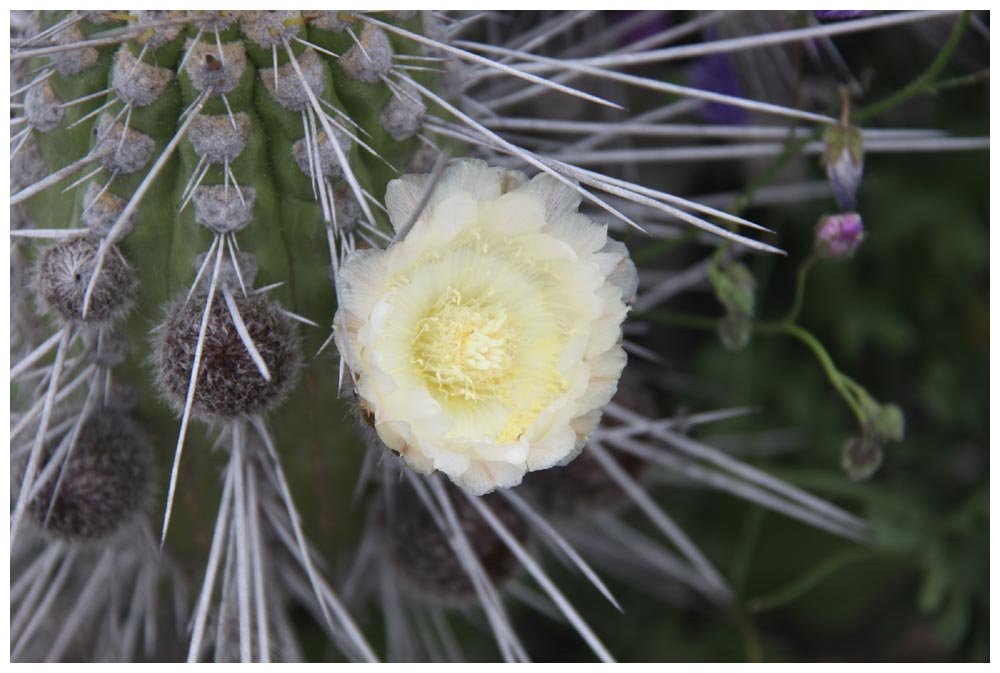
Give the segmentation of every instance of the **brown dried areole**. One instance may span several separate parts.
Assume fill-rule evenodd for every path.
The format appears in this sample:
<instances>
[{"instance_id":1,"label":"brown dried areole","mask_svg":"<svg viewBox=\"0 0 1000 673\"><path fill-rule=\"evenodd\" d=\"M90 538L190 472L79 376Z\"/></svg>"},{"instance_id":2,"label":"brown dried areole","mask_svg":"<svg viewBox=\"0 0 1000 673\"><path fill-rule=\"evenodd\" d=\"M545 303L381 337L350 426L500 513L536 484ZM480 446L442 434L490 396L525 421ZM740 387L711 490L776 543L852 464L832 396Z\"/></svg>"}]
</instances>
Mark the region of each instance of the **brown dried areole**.
<instances>
[{"instance_id":1,"label":"brown dried areole","mask_svg":"<svg viewBox=\"0 0 1000 673\"><path fill-rule=\"evenodd\" d=\"M271 380L265 379L240 337L224 298L219 293L213 300L207 323L192 411L195 416L207 420L223 420L262 413L274 407L292 386L299 361L299 354L291 322L270 299L254 294L244 296L238 290L232 297L251 339L269 371ZM203 294L174 306L161 330L161 342L154 348L157 383L176 410L183 409L189 385L207 296Z\"/></svg>"},{"instance_id":2,"label":"brown dried areole","mask_svg":"<svg viewBox=\"0 0 1000 673\"><path fill-rule=\"evenodd\" d=\"M72 539L96 540L115 532L140 510L149 483L152 447L147 438L134 421L122 413L105 409L94 414L83 423L70 457L63 470L62 479L56 494L57 476L53 475L28 504L33 519L49 533ZM45 446L42 463L42 471L57 453L58 441Z\"/></svg>"},{"instance_id":3,"label":"brown dried areole","mask_svg":"<svg viewBox=\"0 0 1000 673\"><path fill-rule=\"evenodd\" d=\"M393 511L383 511L387 534L386 546L391 564L412 589L428 598L451 604L475 601L477 595L473 584L455 552L430 513L410 488L402 487L395 490ZM512 579L520 565L516 557L483 517L459 494L450 500L466 537L486 573L498 588ZM522 542L528 537L527 523L501 497L493 495L481 498L513 536Z\"/></svg>"},{"instance_id":4,"label":"brown dried areole","mask_svg":"<svg viewBox=\"0 0 1000 673\"><path fill-rule=\"evenodd\" d=\"M529 474L518 488L518 493L523 495L548 516L568 518L598 511L613 511L628 504L628 497L621 488L609 475L599 461L585 451L580 456L567 465ZM614 455L616 462L633 478L640 478L646 466L638 457L617 451Z\"/></svg>"},{"instance_id":5,"label":"brown dried areole","mask_svg":"<svg viewBox=\"0 0 1000 673\"><path fill-rule=\"evenodd\" d=\"M100 244L95 237L86 235L62 241L45 249L42 253L36 267L35 280L38 295L51 310L65 320L94 324L109 322L121 316L131 307L137 291L137 280L115 245L109 247L95 281L87 313L84 317L83 310L87 289L96 266Z\"/></svg>"}]
</instances>

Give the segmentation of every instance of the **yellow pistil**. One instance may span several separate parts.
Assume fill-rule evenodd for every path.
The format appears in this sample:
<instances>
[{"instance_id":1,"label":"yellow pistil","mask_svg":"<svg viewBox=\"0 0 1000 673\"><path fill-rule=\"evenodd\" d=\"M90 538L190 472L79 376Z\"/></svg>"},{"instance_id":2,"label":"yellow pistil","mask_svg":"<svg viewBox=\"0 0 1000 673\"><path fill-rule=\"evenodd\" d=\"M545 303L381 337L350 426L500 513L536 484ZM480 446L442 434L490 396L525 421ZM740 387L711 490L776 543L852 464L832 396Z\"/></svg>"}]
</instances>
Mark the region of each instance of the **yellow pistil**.
<instances>
[{"instance_id":1,"label":"yellow pistil","mask_svg":"<svg viewBox=\"0 0 1000 673\"><path fill-rule=\"evenodd\" d=\"M517 339L506 312L497 307L485 306L474 300L463 301L461 293L453 288L449 288L418 323L412 346L414 362L429 382L430 386L446 398L459 397L471 401L486 399L504 400L509 392L512 375L513 352Z\"/></svg>"}]
</instances>

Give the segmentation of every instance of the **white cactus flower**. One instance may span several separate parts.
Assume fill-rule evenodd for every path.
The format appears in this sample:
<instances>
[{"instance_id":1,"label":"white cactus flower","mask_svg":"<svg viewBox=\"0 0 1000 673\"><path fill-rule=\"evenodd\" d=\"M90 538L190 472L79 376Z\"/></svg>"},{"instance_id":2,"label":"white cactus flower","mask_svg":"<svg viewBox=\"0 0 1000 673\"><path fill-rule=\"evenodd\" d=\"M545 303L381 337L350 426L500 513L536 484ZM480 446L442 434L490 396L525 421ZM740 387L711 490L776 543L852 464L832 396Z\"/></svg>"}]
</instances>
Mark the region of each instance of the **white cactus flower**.
<instances>
[{"instance_id":1,"label":"white cactus flower","mask_svg":"<svg viewBox=\"0 0 1000 673\"><path fill-rule=\"evenodd\" d=\"M638 279L624 244L608 239L605 226L578 212L580 197L573 189L543 174L528 180L523 173L487 166L483 161L465 160L449 164L410 231L386 249L358 251L341 269L342 304L335 319L337 344L351 368L361 407L384 442L419 472L441 471L475 495L519 484L525 473L567 463L577 456L615 390L627 358L621 344L621 327ZM385 201L396 232L410 220L431 177L427 175L409 175L389 183Z\"/></svg>"}]
</instances>

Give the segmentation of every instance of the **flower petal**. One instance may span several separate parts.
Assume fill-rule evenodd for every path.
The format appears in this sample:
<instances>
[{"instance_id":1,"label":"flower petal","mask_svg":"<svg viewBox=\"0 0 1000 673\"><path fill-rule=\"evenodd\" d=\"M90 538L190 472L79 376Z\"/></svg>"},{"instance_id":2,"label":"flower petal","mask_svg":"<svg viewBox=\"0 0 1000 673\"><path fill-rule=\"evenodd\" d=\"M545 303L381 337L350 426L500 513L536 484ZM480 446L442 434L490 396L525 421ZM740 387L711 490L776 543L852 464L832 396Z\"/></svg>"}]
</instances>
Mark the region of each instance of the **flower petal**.
<instances>
[{"instance_id":1,"label":"flower petal","mask_svg":"<svg viewBox=\"0 0 1000 673\"><path fill-rule=\"evenodd\" d=\"M567 463L576 456L599 421L602 408L614 394L626 357L621 344L621 327L637 285L637 273L623 245L607 238L607 227L577 212L581 199L575 191L544 174L527 181L525 175L469 159L448 164L408 235L381 251L357 252L341 269L342 304L335 334L338 346L349 355L362 408L372 415L377 434L416 471L439 471L476 495L519 484L525 472ZM406 176L389 184L386 201L395 228L410 220L428 187L429 176Z\"/></svg>"}]
</instances>

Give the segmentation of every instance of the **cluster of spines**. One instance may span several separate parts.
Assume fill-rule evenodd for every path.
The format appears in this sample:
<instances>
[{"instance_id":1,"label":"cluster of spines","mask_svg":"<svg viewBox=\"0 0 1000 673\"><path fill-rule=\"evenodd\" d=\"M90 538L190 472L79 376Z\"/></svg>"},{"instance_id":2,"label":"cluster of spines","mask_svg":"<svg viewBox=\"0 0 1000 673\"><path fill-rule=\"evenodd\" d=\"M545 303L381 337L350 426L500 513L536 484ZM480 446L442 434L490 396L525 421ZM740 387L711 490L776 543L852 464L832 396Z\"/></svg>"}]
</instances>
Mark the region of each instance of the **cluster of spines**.
<instances>
[{"instance_id":1,"label":"cluster of spines","mask_svg":"<svg viewBox=\"0 0 1000 673\"><path fill-rule=\"evenodd\" d=\"M152 446L138 424L125 413L112 409L101 409L90 414L81 426L71 453L59 470L59 476L45 481L28 505L37 523L50 533L73 540L90 541L110 536L145 509L148 500L152 454ZM45 447L42 462L42 472L52 464L57 448L54 442Z\"/></svg>"},{"instance_id":2,"label":"cluster of spines","mask_svg":"<svg viewBox=\"0 0 1000 673\"><path fill-rule=\"evenodd\" d=\"M144 315L127 329L142 350L149 308L175 302L174 317L202 311L212 325L243 327L242 345L255 367L231 369L245 379L207 394L207 382L225 379L225 372L213 377L214 359L202 366L196 416L234 419L271 408L287 388L294 350L286 312L261 297L251 297L240 269L239 242L253 250L263 279L284 281L281 299L317 317L332 313L329 273L310 274L353 248L353 242L338 253L321 222L343 234L364 218L370 236L378 234L370 206L381 197L386 169L405 162L415 147L424 109L410 101L402 105L383 80L393 64L396 47L382 30L361 22L358 15L329 12L167 12L44 14L43 34L51 42L28 64L43 73L25 87L26 147L37 152L52 172L15 193L14 202L28 201L36 222L83 222L89 230L84 272L73 279L72 293L44 277L44 299L63 319L99 321L108 317L106 279L119 280L127 258L138 273L121 292L123 301L112 317L121 318L136 293ZM172 376L184 366L163 357L173 343L190 355L207 330L185 335L168 321L158 329L153 358L161 389L178 408L192 405L181 383ZM263 384L274 393L251 405L238 393ZM280 344L284 353L270 364L279 376L273 380L262 357L276 350L256 343ZM257 317L286 314L267 328L275 333L248 334L246 327L270 323ZM209 283L225 260L237 282ZM82 238L57 244L63 258L85 245ZM185 301L177 304L176 293L189 282L193 262L198 273ZM72 177L71 197L53 197L52 190ZM416 27L420 18L386 15L382 18ZM56 253L47 253L41 262L48 269ZM384 174L369 176L371 162ZM250 315L240 318L240 304Z\"/></svg>"},{"instance_id":3,"label":"cluster of spines","mask_svg":"<svg viewBox=\"0 0 1000 673\"><path fill-rule=\"evenodd\" d=\"M39 59L44 74L28 86L24 104L25 132L17 140L22 160L31 159L32 175L23 174L13 203L29 202L34 222L54 225L57 243L38 254L34 283L39 302L63 326L56 371L67 358L66 349L77 333L104 335L114 322L126 319L138 293L143 316L129 327L142 349L150 310L170 299L198 270L186 299L174 303L154 342L153 366L161 389L175 407L207 420L236 424L271 409L286 392L296 370L297 346L289 320L300 318L253 288L259 257L265 278L285 280L317 317L328 311L330 274L308 272L329 265L323 222L347 232L364 215L374 227L368 206L354 202L380 198L384 183L366 177L359 145L388 165L366 131L337 99L328 51L304 39L323 29L345 31L353 22L289 12L192 13L142 12L127 16L96 13L55 19L57 47L98 36L94 46L51 50L49 64ZM368 45L372 57L391 63L392 49L369 30L357 48L330 38L352 56L343 63L376 89L379 75L354 54ZM70 461L61 453L68 486L93 485L99 476L114 495L114 477L80 465L83 459L98 460L89 448ZM397 109L385 115L394 145L420 126ZM88 519L85 506L75 521L67 512L68 498L43 521L61 532ZM28 470L33 476L56 461L36 446ZM366 185L349 191L339 182L347 172ZM307 253L297 258L299 277L290 272L291 248ZM100 41L109 32L129 33L134 39ZM101 355L99 366L109 369L122 361ZM88 516L94 531L110 517ZM53 195L70 178L70 197ZM49 420L48 404L39 431L45 436ZM236 233L254 253L240 253ZM27 504L37 514L44 493ZM413 151L393 149L397 161ZM58 370L50 387L58 392ZM325 200L322 216L314 203ZM38 229L31 236L50 235Z\"/></svg>"},{"instance_id":4,"label":"cluster of spines","mask_svg":"<svg viewBox=\"0 0 1000 673\"><path fill-rule=\"evenodd\" d=\"M164 157L163 151L176 135L158 136L140 129L143 114L141 102L152 108L159 103L144 87L159 88L163 73L143 69L142 59L152 59L151 67L159 67L158 51L167 64L173 57L169 56L172 42L182 36L185 29L174 30L167 25L172 21L182 24L190 21L187 32L220 30L220 34L233 29L235 17L220 13L217 17L199 13L196 21L183 16L160 13L143 12L136 16L140 24L146 21L151 27L133 44L123 46L116 57L122 64L119 73L142 75L143 87L129 89L128 77L119 76L114 97L132 104L121 108L116 116L102 110L95 121L96 138L91 144L90 163L98 163L108 181L87 182L82 202L74 206L87 226L115 244L120 239L137 214L134 207L126 218L121 217L136 189L142 189L142 170L149 166L154 157ZM239 109L230 115L228 100L222 99L223 110L217 106L213 113L211 96L202 97L203 93L184 92L184 72L181 72L182 101L188 105L188 110L198 109L198 114L188 113L192 119L179 143L182 173L192 178L181 195L190 199L194 206L184 215L203 227L193 227L181 238L186 246L168 263L186 278L190 273L190 262L196 260L208 239L231 234L249 225L256 218L270 219L270 215L261 215L261 204L267 202L267 194L261 194L255 184L244 186L243 179L254 180L236 168L246 149L239 143L252 144L253 130L246 140L241 141L242 129L254 128L249 112ZM333 34L354 22L351 16L331 13L324 17L309 17L300 23L294 13L274 13L260 16L257 24L241 26L251 51L258 50L257 57L274 59L279 83L269 92L284 110L293 110L302 104L302 97L291 94L285 99L281 89L281 67L292 64L277 46L289 46L292 53L305 54L306 46L295 40L303 26L312 24ZM332 136L341 152L349 153L356 170L361 174L366 163L370 173L382 170L389 153L376 160L359 149L359 138L342 131L326 135L326 129L309 130L309 124L302 120L303 136L291 144L290 154L300 173L305 174L311 195L301 196L305 200L322 200L322 188L317 194L316 183L338 178L338 167L323 150L327 147L335 154L334 146L326 139ZM392 59L372 58L370 52L375 52L396 38L395 34L388 40L370 23L365 25L360 34L348 38L356 43L348 48L340 65L346 73L353 68L356 87L368 84L384 89L383 84L397 95L404 87L397 84L394 89L383 80L380 84L378 74ZM67 117L80 121L81 113L67 114L74 106L63 107L63 100L76 100L59 96L59 86L43 81L31 90L31 101L26 110L26 119L42 136L47 129L55 130L67 125ZM412 122L423 115L420 93L417 89L415 94L392 97L380 110L377 127L395 140L420 124ZM81 47L63 52L52 61L58 76L51 76L54 81L61 77L78 76L92 70L94 65L102 59L109 64L108 50ZM227 56L222 45L213 55L209 40L199 59L203 88L216 76L214 87L225 88ZM69 27L59 35L58 40L72 43L95 29L109 17L98 13L89 13L85 21ZM327 207L327 213L342 212L344 202L358 193L338 183L336 207ZM101 320L99 294L95 283L90 299L93 319ZM354 215L350 222L359 222L364 214L365 199L363 194L359 204L356 200L351 211ZM174 117L174 126L165 125L173 134L178 122L186 117L176 104L167 118ZM281 176L287 180L290 191L294 192L296 179L303 184L295 171L282 171ZM636 452L639 448L628 444L628 436L613 435L618 448L629 447ZM231 277L227 283L231 292L243 284L242 280ZM474 134L465 138L487 145L488 136ZM142 212L154 211L155 198L147 198ZM346 106L350 97L348 88L337 88ZM305 65L299 64L307 81L310 57L304 56ZM26 151L33 142L34 134L28 134L23 138ZM280 260L262 265L268 270L280 268ZM311 26L307 31L307 39L317 44ZM240 38L224 40L221 36L217 39L223 46ZM87 219L98 218L103 224L101 229ZM576 172L575 178L590 177L587 172ZM347 218L337 217L338 225L345 226ZM174 246L158 249L175 251L178 244L175 238ZM199 130L204 143L194 143ZM161 174L166 175L177 168L166 167ZM381 180L371 180L367 186L381 184ZM122 186L130 180L134 190ZM158 96L167 97L168 86ZM236 63L238 56L227 59L229 63ZM290 105L287 109L281 105L281 99ZM255 87L255 95L259 95L262 87ZM374 99L370 95L362 99L369 102ZM47 152L52 160L51 142ZM366 144L379 145L368 138ZM37 205L39 209L51 208L47 205ZM56 313L69 320L60 309ZM282 151L288 150L287 143L283 143ZM192 89L196 78L190 76ZM287 154L280 159L289 163ZM315 153L310 151L309 144L314 145ZM306 189L300 189L298 194L306 194ZM299 232L314 236L316 232ZM316 141L310 144L307 135ZM265 249L258 245L255 252ZM164 70L178 67L168 65ZM248 126L243 115L251 121ZM324 214L328 221L334 218ZM187 58L194 58L193 51ZM598 450L596 455L605 456Z\"/></svg>"},{"instance_id":5,"label":"cluster of spines","mask_svg":"<svg viewBox=\"0 0 1000 673\"><path fill-rule=\"evenodd\" d=\"M209 313L205 332L200 335L199 329L207 297L200 293L197 301L179 302L170 312L162 330L162 340L154 357L157 381L167 398L178 412L183 410L200 336L202 343L200 370L194 395L193 412L197 417L207 420L231 419L263 413L273 408L287 392L295 377L299 358L297 344L290 320L272 300L263 295L234 293L227 289L235 311L224 301L214 302ZM237 327L237 319L242 322L256 353L251 352ZM260 369L262 362L266 377Z\"/></svg>"},{"instance_id":6,"label":"cluster of spines","mask_svg":"<svg viewBox=\"0 0 1000 673\"><path fill-rule=\"evenodd\" d=\"M461 605L476 601L476 589L459 557L449 544L446 533L440 529L431 512L425 508L411 487L403 485L391 490L380 512L383 527L382 544L388 560L414 593L426 599L446 604ZM454 487L448 487L452 504L463 532L487 575L496 585L501 587L513 578L519 566L516 557L480 515L460 496L454 493ZM484 501L522 543L528 536L528 525L500 495L485 497Z\"/></svg>"},{"instance_id":7,"label":"cluster of spines","mask_svg":"<svg viewBox=\"0 0 1000 673\"><path fill-rule=\"evenodd\" d=\"M139 12L122 22L122 15L51 16L53 23L68 22L56 35L88 40L90 36L125 31L134 40L90 40L98 45L54 52L42 79L28 89L25 116L47 165L56 173L65 168L84 175L76 200L49 198L32 202L39 219L68 222L90 211L104 194L138 203L145 219L154 221L180 209L175 227L139 227L127 247L149 259L145 295L162 302L172 283L182 283L207 240L195 224L217 227L204 212L236 211L253 222L244 238L261 257L268 280L290 277L282 229L281 220L301 220L301 209L286 201L321 202L328 200L321 183L334 182L341 221L356 215L342 200L379 199L386 180L405 165L417 147L424 109L418 98L395 95L384 80L397 51L408 48L399 40L349 14L283 12ZM348 158L358 189L342 190L336 183L345 172L337 153ZM323 242L323 234L300 227L288 234L317 243ZM325 247L305 244L296 253ZM180 155L179 165L166 156L173 151ZM361 204L361 213L370 214L370 203ZM145 184L154 172L155 190ZM350 228L355 222L339 221L339 227ZM77 157L66 149L80 148Z\"/></svg>"}]
</instances>

